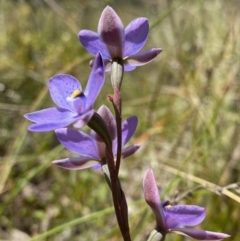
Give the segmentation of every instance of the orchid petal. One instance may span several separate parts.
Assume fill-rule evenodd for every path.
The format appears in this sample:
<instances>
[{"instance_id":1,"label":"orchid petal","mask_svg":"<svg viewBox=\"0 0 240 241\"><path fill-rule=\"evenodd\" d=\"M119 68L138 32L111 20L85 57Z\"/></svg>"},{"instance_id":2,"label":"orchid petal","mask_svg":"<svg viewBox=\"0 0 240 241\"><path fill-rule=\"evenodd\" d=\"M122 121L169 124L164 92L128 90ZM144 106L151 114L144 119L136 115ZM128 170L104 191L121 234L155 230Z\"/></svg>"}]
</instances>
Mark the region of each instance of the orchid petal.
<instances>
[{"instance_id":1,"label":"orchid petal","mask_svg":"<svg viewBox=\"0 0 240 241\"><path fill-rule=\"evenodd\" d=\"M59 119L64 119L69 117L76 116L77 114L65 109L53 107L51 108L49 108L38 111L25 114L24 117L29 120L38 123L42 123L55 121Z\"/></svg>"},{"instance_id":2,"label":"orchid petal","mask_svg":"<svg viewBox=\"0 0 240 241\"><path fill-rule=\"evenodd\" d=\"M147 50L136 54L129 57L124 60L124 63L126 63L133 66L141 66L146 64L152 61L162 50L163 49L157 48L152 48L154 49Z\"/></svg>"},{"instance_id":3,"label":"orchid petal","mask_svg":"<svg viewBox=\"0 0 240 241\"><path fill-rule=\"evenodd\" d=\"M79 120L78 120L72 125L76 128L81 128L86 125L87 125L90 120L92 117L94 113L94 110L91 110L87 112L80 116Z\"/></svg>"},{"instance_id":4,"label":"orchid petal","mask_svg":"<svg viewBox=\"0 0 240 241\"><path fill-rule=\"evenodd\" d=\"M203 221L205 217L205 209L202 207L197 206L193 205L177 205L175 206L171 206L164 209L165 216L166 226L167 229L171 229L179 226L183 226L185 225L189 226L193 226L197 225Z\"/></svg>"},{"instance_id":5,"label":"orchid petal","mask_svg":"<svg viewBox=\"0 0 240 241\"><path fill-rule=\"evenodd\" d=\"M77 90L82 91L82 89L81 85L77 79L70 75L66 74L60 74L52 77L49 81L49 89L51 97L55 104L62 108L70 110L75 111L75 107L73 106L71 102L67 101L67 97L69 97L72 95L73 91Z\"/></svg>"},{"instance_id":6,"label":"orchid petal","mask_svg":"<svg viewBox=\"0 0 240 241\"><path fill-rule=\"evenodd\" d=\"M29 131L38 132L46 132L51 131L67 126L71 124L76 120L73 119L71 120L63 120L55 122L49 123L42 123L38 124L38 123L31 124L28 128ZM77 117L76 119L78 119Z\"/></svg>"},{"instance_id":7,"label":"orchid petal","mask_svg":"<svg viewBox=\"0 0 240 241\"><path fill-rule=\"evenodd\" d=\"M108 128L110 132L112 139L115 139L117 134L116 131L116 121L111 111L104 105L103 105L99 108L98 113L102 118L106 124L106 125Z\"/></svg>"},{"instance_id":8,"label":"orchid petal","mask_svg":"<svg viewBox=\"0 0 240 241\"><path fill-rule=\"evenodd\" d=\"M111 59L111 58L106 47L102 42L100 39L98 34L97 33L90 30L81 30L78 35L79 39L81 43L88 52L95 56L99 51L101 52L103 59Z\"/></svg>"},{"instance_id":9,"label":"orchid petal","mask_svg":"<svg viewBox=\"0 0 240 241\"><path fill-rule=\"evenodd\" d=\"M226 238L230 237L231 236L227 234L214 232L202 230L191 229L185 228L175 228L170 230L171 232L175 232L179 234L180 234L193 238L197 240L206 240L210 241L210 240L214 241L218 241L223 239Z\"/></svg>"},{"instance_id":10,"label":"orchid petal","mask_svg":"<svg viewBox=\"0 0 240 241\"><path fill-rule=\"evenodd\" d=\"M104 105L102 105L99 109L97 113L101 116L105 123L110 133L111 137L111 138L113 141L113 151L115 146L114 144L116 141L116 134L117 136L116 129L116 122L114 117L109 109ZM105 150L106 146L102 139L96 132L92 130L90 135L97 141L98 146L100 155L103 156L105 155Z\"/></svg>"},{"instance_id":11,"label":"orchid petal","mask_svg":"<svg viewBox=\"0 0 240 241\"><path fill-rule=\"evenodd\" d=\"M148 19L146 18L138 18L134 20L126 27L125 32L125 44L124 57L125 57L136 54L142 48L146 42L149 30L149 26Z\"/></svg>"},{"instance_id":12,"label":"orchid petal","mask_svg":"<svg viewBox=\"0 0 240 241\"><path fill-rule=\"evenodd\" d=\"M134 133L136 129L138 121L137 117L136 116L132 116L130 117L122 123L122 146L124 146L130 139ZM113 153L116 154L117 150L117 136L114 140L113 138Z\"/></svg>"},{"instance_id":13,"label":"orchid petal","mask_svg":"<svg viewBox=\"0 0 240 241\"><path fill-rule=\"evenodd\" d=\"M87 109L91 107L94 103L98 95L101 90L104 83L105 78L105 74L103 62L102 58L100 53L97 53L91 73L85 90L84 93L86 97L86 104L85 108Z\"/></svg>"},{"instance_id":14,"label":"orchid petal","mask_svg":"<svg viewBox=\"0 0 240 241\"><path fill-rule=\"evenodd\" d=\"M136 66L132 66L127 64L124 64L124 71L128 72L133 70L136 69Z\"/></svg>"},{"instance_id":15,"label":"orchid petal","mask_svg":"<svg viewBox=\"0 0 240 241\"><path fill-rule=\"evenodd\" d=\"M67 158L59 160L52 161L52 163L64 169L73 170L79 170L84 169L95 166L96 165L96 161L93 161L93 158L89 157L73 157L71 158Z\"/></svg>"},{"instance_id":16,"label":"orchid petal","mask_svg":"<svg viewBox=\"0 0 240 241\"><path fill-rule=\"evenodd\" d=\"M32 124L27 128L31 131L41 132L54 130L71 124L81 118L81 115L78 115L78 114L65 109L58 108L52 107L54 108L49 108L34 112L24 115L24 117L31 121L36 122L36 124Z\"/></svg>"},{"instance_id":17,"label":"orchid petal","mask_svg":"<svg viewBox=\"0 0 240 241\"><path fill-rule=\"evenodd\" d=\"M105 43L110 55L112 59L117 58L122 58L123 56L124 40L125 36L123 23L119 17L116 13L111 7L107 6L103 11L100 18L98 28L98 32L101 40Z\"/></svg>"},{"instance_id":18,"label":"orchid petal","mask_svg":"<svg viewBox=\"0 0 240 241\"><path fill-rule=\"evenodd\" d=\"M140 147L139 145L132 145L128 147L123 149L121 155L122 153L122 158L125 158L135 153Z\"/></svg>"},{"instance_id":19,"label":"orchid petal","mask_svg":"<svg viewBox=\"0 0 240 241\"><path fill-rule=\"evenodd\" d=\"M90 157L94 159L94 160L98 160L100 159L98 150L97 145L94 139L90 136L82 132L78 131L74 129L66 128L62 128L55 131L58 139L61 143L64 146L69 150L74 153L81 155Z\"/></svg>"},{"instance_id":20,"label":"orchid petal","mask_svg":"<svg viewBox=\"0 0 240 241\"><path fill-rule=\"evenodd\" d=\"M156 221L157 225L157 230L165 231L165 224L164 213L161 202L157 185L155 180L153 171L149 168L146 172L143 179L143 186L144 196L146 201L151 208L155 216Z\"/></svg>"},{"instance_id":21,"label":"orchid petal","mask_svg":"<svg viewBox=\"0 0 240 241\"><path fill-rule=\"evenodd\" d=\"M123 146L127 143L134 133L136 129L138 122L138 118L135 116L131 116L122 123L122 146Z\"/></svg>"},{"instance_id":22,"label":"orchid petal","mask_svg":"<svg viewBox=\"0 0 240 241\"><path fill-rule=\"evenodd\" d=\"M136 19L129 23L125 30L123 24L121 20L117 14L111 7L107 6L103 11L99 20L98 27L98 34L92 31L88 30L83 30L79 32L79 40L83 45L91 54L96 55L98 51L100 51L104 60L105 72L111 71L111 62L116 59L120 59L124 61L124 71L132 71L138 66L144 65L153 60L162 50L158 48L153 49L140 53L138 53L145 43L146 43L149 31L149 26L148 19L143 17ZM92 60L89 66L92 66Z\"/></svg>"}]
</instances>

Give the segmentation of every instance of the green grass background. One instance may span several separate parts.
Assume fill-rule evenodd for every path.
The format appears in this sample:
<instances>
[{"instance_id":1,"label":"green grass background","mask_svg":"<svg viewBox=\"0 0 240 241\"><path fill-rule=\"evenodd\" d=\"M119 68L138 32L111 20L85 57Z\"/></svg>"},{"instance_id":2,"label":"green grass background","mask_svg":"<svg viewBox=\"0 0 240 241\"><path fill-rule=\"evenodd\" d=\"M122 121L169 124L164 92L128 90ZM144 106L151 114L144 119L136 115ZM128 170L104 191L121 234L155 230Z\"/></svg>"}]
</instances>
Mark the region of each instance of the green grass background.
<instances>
[{"instance_id":1,"label":"green grass background","mask_svg":"<svg viewBox=\"0 0 240 241\"><path fill-rule=\"evenodd\" d=\"M168 199L175 203L200 205L206 207L207 216L204 222L196 228L228 233L232 236L227 240L240 241L240 190L239 186L240 136L240 6L239 1L211 0L110 0L106 1L88 0L58 0L0 0L0 200L0 240L28 241L44 240L48 241L121 240L112 206L111 196L102 174L93 170L75 171L67 171L51 165L51 160L72 156L67 150L60 146L53 132L49 133L32 133L27 131L28 121L23 118L23 114L53 105L47 89L48 78L58 73L66 73L76 76L85 87L90 72L89 61L91 57L80 44L77 35L82 28L97 31L98 18L106 5L112 6L121 18L125 26L133 19L143 16L148 18L151 28L145 49L153 47L160 47L164 50L152 63L125 74L122 87L123 105L123 119L136 114L139 118L139 125L131 143L141 143L141 149L135 154L122 162L120 177L129 205L130 228L133 240L144 241L156 224L150 209L145 203L142 190L142 177L149 165L153 168L160 191L162 200ZM103 104L112 107L106 97L112 93L109 73L107 74L105 85L95 104L96 109ZM165 240L184 241L190 239L170 233Z\"/></svg>"}]
</instances>

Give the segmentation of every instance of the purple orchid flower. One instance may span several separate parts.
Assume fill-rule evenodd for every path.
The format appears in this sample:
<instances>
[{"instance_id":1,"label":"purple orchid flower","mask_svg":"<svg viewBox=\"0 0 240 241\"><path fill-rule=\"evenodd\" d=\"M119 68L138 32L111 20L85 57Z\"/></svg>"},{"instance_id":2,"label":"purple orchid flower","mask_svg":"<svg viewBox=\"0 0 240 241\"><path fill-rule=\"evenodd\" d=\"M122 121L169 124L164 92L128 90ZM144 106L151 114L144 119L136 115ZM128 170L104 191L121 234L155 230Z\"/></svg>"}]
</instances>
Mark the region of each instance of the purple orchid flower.
<instances>
[{"instance_id":1,"label":"purple orchid flower","mask_svg":"<svg viewBox=\"0 0 240 241\"><path fill-rule=\"evenodd\" d=\"M82 91L82 87L78 80L71 75L63 74L56 75L51 78L49 82L49 89L51 97L55 104L60 107L55 107L49 108L34 112L24 115L26 119L27 119L36 123L30 125L28 129L31 131L40 132L55 130L69 125L75 122L74 126L79 128L87 124L95 112L92 108L95 101L104 83L105 76L103 62L101 54L97 53L91 73L84 94Z\"/></svg>"},{"instance_id":2,"label":"purple orchid flower","mask_svg":"<svg viewBox=\"0 0 240 241\"><path fill-rule=\"evenodd\" d=\"M116 13L111 7L107 6L103 11L100 18L98 26L98 33L88 30L83 30L79 32L79 39L85 49L93 55L96 55L99 50L102 55L105 62L105 71L111 71L111 64L112 60L117 59L122 59L124 63L124 71L130 71L134 70L137 66L141 66L146 64L153 60L162 50L159 48L155 48L145 51L138 53L145 43L146 42L149 30L149 24L147 18L138 18L134 20L127 26L125 30L122 21Z\"/></svg>"},{"instance_id":3,"label":"purple orchid flower","mask_svg":"<svg viewBox=\"0 0 240 241\"><path fill-rule=\"evenodd\" d=\"M77 170L92 167L96 167L96 164L101 164L106 158L105 154L105 150L106 146L102 139L96 132L92 131L89 135L80 131L68 128L62 128L55 131L58 139L64 147L74 153L80 155L80 157L75 157L58 160L53 161L53 163L65 169L73 170ZM117 151L117 140L116 123L111 111L104 105L99 108L98 113L104 120L110 132L112 140L112 149L114 156ZM122 124L122 147L127 143L134 133L136 129L138 120L136 116L132 116L126 120ZM136 145L132 145L122 150L122 158L125 158L137 151L140 146Z\"/></svg>"},{"instance_id":4,"label":"purple orchid flower","mask_svg":"<svg viewBox=\"0 0 240 241\"><path fill-rule=\"evenodd\" d=\"M173 232L187 236L197 240L215 240L215 241L230 237L229 235L222 233L213 232L209 231L185 228L181 226L194 226L200 224L204 220L205 216L205 208L193 205L180 205L170 206L168 202L163 203L161 202L157 186L155 180L154 176L153 171L149 168L146 173L143 180L143 187L145 199L148 204L151 208L155 216L157 226L156 230L164 236L169 232Z\"/></svg>"}]
</instances>

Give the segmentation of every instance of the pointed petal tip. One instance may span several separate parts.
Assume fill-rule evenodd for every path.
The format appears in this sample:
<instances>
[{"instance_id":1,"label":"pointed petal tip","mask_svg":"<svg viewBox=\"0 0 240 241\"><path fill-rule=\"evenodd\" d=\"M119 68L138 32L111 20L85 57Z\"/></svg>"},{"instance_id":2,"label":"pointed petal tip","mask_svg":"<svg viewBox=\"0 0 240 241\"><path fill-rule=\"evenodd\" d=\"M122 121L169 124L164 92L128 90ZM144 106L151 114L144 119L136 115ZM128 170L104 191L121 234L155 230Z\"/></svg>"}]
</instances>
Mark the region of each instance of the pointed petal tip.
<instances>
[{"instance_id":1,"label":"pointed petal tip","mask_svg":"<svg viewBox=\"0 0 240 241\"><path fill-rule=\"evenodd\" d=\"M230 235L223 233L214 232L210 231L201 230L197 229L183 228L174 228L168 231L172 232L177 233L182 235L190 237L197 240L215 241L219 241L230 237Z\"/></svg>"},{"instance_id":2,"label":"pointed petal tip","mask_svg":"<svg viewBox=\"0 0 240 241\"><path fill-rule=\"evenodd\" d=\"M125 63L130 65L133 66L141 66L146 64L152 61L153 60L161 53L162 49L158 48L153 48L151 49L137 53L137 54L130 56L125 61Z\"/></svg>"},{"instance_id":3,"label":"pointed petal tip","mask_svg":"<svg viewBox=\"0 0 240 241\"><path fill-rule=\"evenodd\" d=\"M122 152L122 158L125 158L135 153L140 147L139 145L132 145L128 147L123 149Z\"/></svg>"},{"instance_id":4,"label":"pointed petal tip","mask_svg":"<svg viewBox=\"0 0 240 241\"><path fill-rule=\"evenodd\" d=\"M108 5L104 8L104 10L102 11L109 9L113 10L114 11L112 7Z\"/></svg>"},{"instance_id":5,"label":"pointed petal tip","mask_svg":"<svg viewBox=\"0 0 240 241\"><path fill-rule=\"evenodd\" d=\"M160 48L155 48L153 49L156 53L156 57L157 56L164 50Z\"/></svg>"},{"instance_id":6,"label":"pointed petal tip","mask_svg":"<svg viewBox=\"0 0 240 241\"><path fill-rule=\"evenodd\" d=\"M32 132L45 132L52 131L55 129L49 128L45 128L40 125L42 124L38 124L34 123L35 124L30 124L32 125L28 126L28 130Z\"/></svg>"},{"instance_id":7,"label":"pointed petal tip","mask_svg":"<svg viewBox=\"0 0 240 241\"><path fill-rule=\"evenodd\" d=\"M145 173L144 175L143 182L147 179L150 178L154 178L153 169L152 171L151 167L148 167L148 168Z\"/></svg>"},{"instance_id":8,"label":"pointed petal tip","mask_svg":"<svg viewBox=\"0 0 240 241\"><path fill-rule=\"evenodd\" d=\"M156 55L156 56L160 53L162 52L162 48L153 48L151 49L150 50L150 51L155 53Z\"/></svg>"},{"instance_id":9,"label":"pointed petal tip","mask_svg":"<svg viewBox=\"0 0 240 241\"><path fill-rule=\"evenodd\" d=\"M147 203L154 206L158 206L161 203L160 200L159 194L155 179L154 174L151 168L148 168L146 172L145 173L143 180L143 187L145 199Z\"/></svg>"},{"instance_id":10,"label":"pointed petal tip","mask_svg":"<svg viewBox=\"0 0 240 241\"><path fill-rule=\"evenodd\" d=\"M24 118L31 121L31 118L30 120L28 116L32 113L27 113L23 115Z\"/></svg>"},{"instance_id":11,"label":"pointed petal tip","mask_svg":"<svg viewBox=\"0 0 240 241\"><path fill-rule=\"evenodd\" d=\"M102 14L103 15L105 16L105 14L113 14L117 15L115 11L111 6L108 5L103 9Z\"/></svg>"},{"instance_id":12,"label":"pointed petal tip","mask_svg":"<svg viewBox=\"0 0 240 241\"><path fill-rule=\"evenodd\" d=\"M102 104L99 108L98 111L100 111L102 109L109 109L106 105Z\"/></svg>"},{"instance_id":13,"label":"pointed petal tip","mask_svg":"<svg viewBox=\"0 0 240 241\"><path fill-rule=\"evenodd\" d=\"M31 127L33 125L29 125L31 126L28 126L27 130L28 128L28 131L34 132Z\"/></svg>"},{"instance_id":14,"label":"pointed petal tip","mask_svg":"<svg viewBox=\"0 0 240 241\"><path fill-rule=\"evenodd\" d=\"M158 52L158 54L162 52L164 50L161 48L154 48L152 49L156 51L157 54Z\"/></svg>"},{"instance_id":15,"label":"pointed petal tip","mask_svg":"<svg viewBox=\"0 0 240 241\"><path fill-rule=\"evenodd\" d=\"M59 160L55 160L51 163L61 168L69 170L79 170L89 168L96 165L97 161L92 160L91 158L85 157L75 157L71 158L67 158Z\"/></svg>"},{"instance_id":16,"label":"pointed petal tip","mask_svg":"<svg viewBox=\"0 0 240 241\"><path fill-rule=\"evenodd\" d=\"M100 51L98 51L96 55L95 61L93 61L93 69L96 65L97 68L104 68L104 65L102 55Z\"/></svg>"},{"instance_id":17,"label":"pointed petal tip","mask_svg":"<svg viewBox=\"0 0 240 241\"><path fill-rule=\"evenodd\" d=\"M70 164L65 162L62 160L55 160L51 162L51 163L64 169L73 169L74 167L74 166Z\"/></svg>"},{"instance_id":18,"label":"pointed petal tip","mask_svg":"<svg viewBox=\"0 0 240 241\"><path fill-rule=\"evenodd\" d=\"M104 83L104 79L105 73L104 67L101 55L98 56L101 56L97 58L95 62L94 60L93 71L94 69L94 76L92 77L95 77L95 85L98 80L98 85L100 81L100 84L103 84ZM102 85L101 85L97 88L102 88Z\"/></svg>"}]
</instances>

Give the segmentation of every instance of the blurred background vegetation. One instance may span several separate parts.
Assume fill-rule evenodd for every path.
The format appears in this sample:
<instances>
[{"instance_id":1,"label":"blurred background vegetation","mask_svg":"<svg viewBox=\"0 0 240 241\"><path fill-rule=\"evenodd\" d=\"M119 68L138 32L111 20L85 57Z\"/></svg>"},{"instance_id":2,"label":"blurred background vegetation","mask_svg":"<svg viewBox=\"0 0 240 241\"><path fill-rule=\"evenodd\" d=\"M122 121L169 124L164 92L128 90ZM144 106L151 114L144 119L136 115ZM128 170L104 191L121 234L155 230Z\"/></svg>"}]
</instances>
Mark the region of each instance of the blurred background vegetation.
<instances>
[{"instance_id":1,"label":"blurred background vegetation","mask_svg":"<svg viewBox=\"0 0 240 241\"><path fill-rule=\"evenodd\" d=\"M240 189L238 184L240 171L240 70L240 1L208 0L196 1L184 0L111 0L105 1L91 0L85 1L77 0L0 0L0 7L0 186L0 240L30 240L77 241L84 240L121 240L114 213L111 207L112 203L110 193L101 173L93 170L75 171L70 172L51 165L52 160L73 155L59 145L54 133L32 133L27 131L27 127L30 123L23 118L23 114L53 105L47 89L48 78L58 73L66 73L76 76L84 87L90 71L89 62L91 57L82 47L77 37L78 32L82 29L97 30L98 20L103 9L108 4L114 8L121 18L125 26L133 19L143 16L149 19L151 30L145 48L160 47L164 50L152 63L125 74L122 87L124 119L133 114L139 116L139 126L131 143L141 143L141 149L122 163L120 175L129 205L130 228L133 240L143 241L156 225L151 211L145 203L142 191L142 176L150 165L154 170L162 200L170 199L172 203L194 204L206 207L207 216L204 222L196 228L228 233L232 236L228 240L239 241L240 233ZM107 76L105 85L95 105L96 109L103 104L110 106L106 97L112 93L109 75ZM170 234L166 240L190 240L181 236Z\"/></svg>"}]
</instances>

